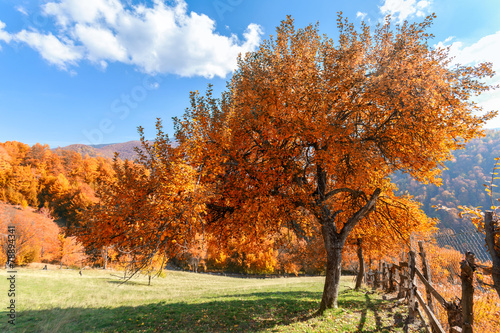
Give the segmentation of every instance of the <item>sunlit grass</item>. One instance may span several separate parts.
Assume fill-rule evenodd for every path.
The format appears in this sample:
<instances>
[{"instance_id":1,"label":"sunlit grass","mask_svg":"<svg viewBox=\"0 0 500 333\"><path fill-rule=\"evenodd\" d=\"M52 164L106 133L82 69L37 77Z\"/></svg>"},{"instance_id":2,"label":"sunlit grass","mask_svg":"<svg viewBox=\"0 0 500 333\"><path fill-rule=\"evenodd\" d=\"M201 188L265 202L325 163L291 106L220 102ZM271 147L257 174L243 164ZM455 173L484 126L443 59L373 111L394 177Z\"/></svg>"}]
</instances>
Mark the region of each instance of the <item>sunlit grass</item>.
<instances>
[{"instance_id":1,"label":"sunlit grass","mask_svg":"<svg viewBox=\"0 0 500 333\"><path fill-rule=\"evenodd\" d=\"M250 279L170 271L165 278L154 279L150 287L145 276L135 278L125 284L120 284L119 272L96 270L86 270L81 277L76 270L48 270L18 269L16 288L17 319L16 326L17 332L219 332L230 331L261 332L265 331L286 332L320 332L391 331L402 330L393 326L403 308L393 308L391 303L382 300L380 295L365 291L357 292L352 291L352 277L342 277L339 301L340 308L326 312L324 316L314 317L314 313L318 309L325 277L310 277L263 279ZM1 304L8 304L6 271L2 271L0 282ZM0 331L7 331L12 328L7 323L5 306L1 305Z\"/></svg>"}]
</instances>

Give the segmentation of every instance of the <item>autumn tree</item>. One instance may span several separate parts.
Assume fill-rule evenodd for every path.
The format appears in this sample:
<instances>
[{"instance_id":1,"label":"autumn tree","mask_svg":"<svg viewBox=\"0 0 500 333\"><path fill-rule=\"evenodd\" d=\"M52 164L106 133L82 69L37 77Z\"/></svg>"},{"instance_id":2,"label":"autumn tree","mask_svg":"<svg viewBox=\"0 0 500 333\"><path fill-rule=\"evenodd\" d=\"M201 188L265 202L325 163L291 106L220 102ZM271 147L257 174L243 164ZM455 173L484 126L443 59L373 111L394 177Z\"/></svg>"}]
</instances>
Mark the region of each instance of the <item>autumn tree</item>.
<instances>
[{"instance_id":1,"label":"autumn tree","mask_svg":"<svg viewBox=\"0 0 500 333\"><path fill-rule=\"evenodd\" d=\"M451 67L447 49L434 49L427 44L431 36L426 32L434 17L428 17L423 23L392 26L389 19L373 31L364 23L359 31L339 14L338 23L339 35L337 44L329 38L320 36L316 25L296 30L290 16L278 27L276 36L264 42L258 50L239 58L238 67L221 98L216 100L209 89L206 97L192 94L192 105L182 119L176 119L177 140L186 153L192 167L200 171L201 183L210 184L208 229L227 237L248 237L276 231L285 225L298 232L310 227L293 219L293 212L302 208L319 223L327 254L326 277L320 312L337 305L342 250L348 236L360 221L378 209L377 203L383 194L386 177L399 170L408 173L419 181L439 184L439 167L452 156L449 151L463 147L465 142L482 134L481 126L494 116L494 112L478 115L481 108L471 101L472 97L490 89L481 79L494 75L490 64Z\"/></svg>"},{"instance_id":2,"label":"autumn tree","mask_svg":"<svg viewBox=\"0 0 500 333\"><path fill-rule=\"evenodd\" d=\"M53 262L60 259L58 253L58 248L59 240L58 235L61 231L57 224L50 218L34 211L30 208L23 209L6 204L0 203L0 243L0 261L7 259L7 246L8 244L5 233L9 225L15 227L16 241L16 264L21 265L27 264L34 261Z\"/></svg>"},{"instance_id":3,"label":"autumn tree","mask_svg":"<svg viewBox=\"0 0 500 333\"><path fill-rule=\"evenodd\" d=\"M172 257L182 248L190 248L189 244L203 231L201 215L204 214L204 202L205 194L196 169L186 163L184 153L172 145L167 135L163 133L160 121L158 127L157 139L149 143L144 137L141 130L141 148L137 150L139 157L136 163L115 159L113 165L114 177L103 182L97 189L98 202L89 206L81 216L82 220L80 224L69 229L69 234L74 235L83 243L88 252L100 252L103 247L114 247L128 262L126 274L129 278L139 272L150 274L152 266L162 270L167 260Z\"/></svg>"},{"instance_id":4,"label":"autumn tree","mask_svg":"<svg viewBox=\"0 0 500 333\"><path fill-rule=\"evenodd\" d=\"M57 259L60 265L61 270L63 265L80 265L80 268L82 263L86 258L84 254L84 249L82 245L78 243L75 237L67 237L62 233L60 233L57 238L58 242L57 247Z\"/></svg>"},{"instance_id":5,"label":"autumn tree","mask_svg":"<svg viewBox=\"0 0 500 333\"><path fill-rule=\"evenodd\" d=\"M23 214L21 214L11 207L1 207L0 214L0 225L2 232L0 235L0 256L4 259L8 259L8 246L9 242L7 240L8 236L7 231L9 226L13 226L15 229L15 251L13 254L14 260L16 265L24 265L38 259L39 252L37 248L38 244L36 222L32 219L28 218Z\"/></svg>"}]
</instances>

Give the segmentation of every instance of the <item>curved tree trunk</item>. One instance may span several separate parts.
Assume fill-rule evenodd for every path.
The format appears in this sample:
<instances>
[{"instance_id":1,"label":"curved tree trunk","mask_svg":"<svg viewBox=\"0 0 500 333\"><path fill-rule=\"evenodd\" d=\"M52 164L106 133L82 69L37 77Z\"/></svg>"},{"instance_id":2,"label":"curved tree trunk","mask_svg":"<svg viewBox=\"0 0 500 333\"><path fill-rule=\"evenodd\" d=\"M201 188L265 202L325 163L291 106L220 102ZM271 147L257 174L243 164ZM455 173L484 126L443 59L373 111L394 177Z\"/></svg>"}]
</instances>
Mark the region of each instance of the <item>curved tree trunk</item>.
<instances>
[{"instance_id":1,"label":"curved tree trunk","mask_svg":"<svg viewBox=\"0 0 500 333\"><path fill-rule=\"evenodd\" d=\"M344 243L334 231L332 226L328 224L324 224L322 229L327 255L327 262L325 283L322 300L319 311L321 313L330 308L337 308L337 302L341 272L341 253Z\"/></svg>"},{"instance_id":2,"label":"curved tree trunk","mask_svg":"<svg viewBox=\"0 0 500 333\"><path fill-rule=\"evenodd\" d=\"M337 301L338 297L339 285L341 273L341 248L337 248L332 251L336 254L328 255L327 260L327 266L325 284L321 303L319 312L322 312L329 308L337 308L338 306Z\"/></svg>"},{"instance_id":3,"label":"curved tree trunk","mask_svg":"<svg viewBox=\"0 0 500 333\"><path fill-rule=\"evenodd\" d=\"M374 209L381 191L380 189L376 189L366 204L362 207L347 220L340 231L338 232L335 223L336 216L342 211L331 213L327 207L323 207L324 214L320 220L322 227L322 233L327 254L327 263L325 283L322 299L318 313L321 314L328 308L335 308L338 306L337 302L341 272L341 264L342 260L341 253L346 240L348 236L356 224L365 216Z\"/></svg>"},{"instance_id":4,"label":"curved tree trunk","mask_svg":"<svg viewBox=\"0 0 500 333\"><path fill-rule=\"evenodd\" d=\"M357 244L357 252L359 264L359 269L356 281L355 289L357 290L361 288L362 282L365 272L365 266L363 253L362 244L362 239L358 237Z\"/></svg>"}]
</instances>

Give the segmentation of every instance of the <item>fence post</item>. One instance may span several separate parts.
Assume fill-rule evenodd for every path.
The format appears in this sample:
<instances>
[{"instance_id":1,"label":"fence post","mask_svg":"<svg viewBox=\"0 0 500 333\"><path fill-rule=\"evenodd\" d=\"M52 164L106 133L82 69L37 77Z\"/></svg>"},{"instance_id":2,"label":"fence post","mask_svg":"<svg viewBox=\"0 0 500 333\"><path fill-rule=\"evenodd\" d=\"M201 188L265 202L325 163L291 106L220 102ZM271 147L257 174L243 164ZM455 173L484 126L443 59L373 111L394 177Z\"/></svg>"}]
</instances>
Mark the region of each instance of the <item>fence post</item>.
<instances>
[{"instance_id":1,"label":"fence post","mask_svg":"<svg viewBox=\"0 0 500 333\"><path fill-rule=\"evenodd\" d=\"M373 273L371 270L366 274L367 278L367 285L373 287L373 282L374 284L373 277Z\"/></svg>"},{"instance_id":2,"label":"fence post","mask_svg":"<svg viewBox=\"0 0 500 333\"><path fill-rule=\"evenodd\" d=\"M383 261L381 260L379 260L378 268L379 282L379 288L382 288L383 290Z\"/></svg>"},{"instance_id":3,"label":"fence post","mask_svg":"<svg viewBox=\"0 0 500 333\"><path fill-rule=\"evenodd\" d=\"M386 265L387 271L387 283L388 281L387 287L390 292L391 290L391 284L390 286L391 274L393 278L393 273L391 273L392 268L394 265L393 263L389 263Z\"/></svg>"},{"instance_id":4,"label":"fence post","mask_svg":"<svg viewBox=\"0 0 500 333\"><path fill-rule=\"evenodd\" d=\"M390 264L388 267L388 281L389 279L388 288L388 292L393 292L394 290L394 278L395 266L394 264Z\"/></svg>"},{"instance_id":5,"label":"fence post","mask_svg":"<svg viewBox=\"0 0 500 333\"><path fill-rule=\"evenodd\" d=\"M377 270L375 270L373 271L374 275L374 282L373 289L375 289L379 288L380 284L379 283L379 271Z\"/></svg>"},{"instance_id":6,"label":"fence post","mask_svg":"<svg viewBox=\"0 0 500 333\"><path fill-rule=\"evenodd\" d=\"M388 283L387 278L387 266L385 262L382 262L382 274L381 278L382 282L382 288L385 290L389 289L387 287Z\"/></svg>"},{"instance_id":7,"label":"fence post","mask_svg":"<svg viewBox=\"0 0 500 333\"><path fill-rule=\"evenodd\" d=\"M405 282L406 278L405 273L405 269L403 265L402 266L403 262L400 262L399 275L400 281L399 283L398 298L402 298L405 297L405 290L406 284Z\"/></svg>"},{"instance_id":8,"label":"fence post","mask_svg":"<svg viewBox=\"0 0 500 333\"><path fill-rule=\"evenodd\" d=\"M485 211L484 223L485 235L485 239L488 251L492 259L492 276L494 288L500 298L500 253L495 250L495 228L493 218L493 211ZM500 246L499 242L497 246Z\"/></svg>"},{"instance_id":9,"label":"fence post","mask_svg":"<svg viewBox=\"0 0 500 333\"><path fill-rule=\"evenodd\" d=\"M474 290L473 283L474 271L476 270L475 259L475 255L471 252L467 252L465 259L461 263L462 296L461 302L462 308L463 320L462 333L472 333L473 317L473 298Z\"/></svg>"},{"instance_id":10,"label":"fence post","mask_svg":"<svg viewBox=\"0 0 500 333\"><path fill-rule=\"evenodd\" d=\"M417 311L418 304L416 301L415 291L416 287L415 281L416 267L415 251L409 251L409 266L408 289L409 287L408 294L409 316L410 323L415 318Z\"/></svg>"},{"instance_id":11,"label":"fence post","mask_svg":"<svg viewBox=\"0 0 500 333\"><path fill-rule=\"evenodd\" d=\"M422 263L423 275L426 280L431 284L432 283L431 279L431 275L427 260L425 251L423 246L423 242L419 240L418 244L420 252L420 255L422 259ZM426 292L427 304L429 308L433 313L434 311L433 302L432 297L431 290L426 285ZM431 331L436 332L436 330L433 326Z\"/></svg>"},{"instance_id":12,"label":"fence post","mask_svg":"<svg viewBox=\"0 0 500 333\"><path fill-rule=\"evenodd\" d=\"M453 301L445 303L445 309L447 313L448 322L450 329L449 333L455 333L460 331L463 325L462 310L460 300L459 302ZM454 329L456 328L460 329L458 330Z\"/></svg>"}]
</instances>

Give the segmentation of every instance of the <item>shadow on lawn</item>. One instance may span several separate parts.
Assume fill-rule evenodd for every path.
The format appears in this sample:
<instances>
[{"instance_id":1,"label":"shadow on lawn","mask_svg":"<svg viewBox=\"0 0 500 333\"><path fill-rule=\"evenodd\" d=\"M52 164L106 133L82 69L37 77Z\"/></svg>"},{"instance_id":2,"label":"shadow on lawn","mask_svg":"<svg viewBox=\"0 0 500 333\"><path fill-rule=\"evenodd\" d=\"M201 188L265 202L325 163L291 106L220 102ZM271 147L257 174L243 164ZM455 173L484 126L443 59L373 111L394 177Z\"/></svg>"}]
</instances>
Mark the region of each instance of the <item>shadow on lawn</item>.
<instances>
[{"instance_id":1,"label":"shadow on lawn","mask_svg":"<svg viewBox=\"0 0 500 333\"><path fill-rule=\"evenodd\" d=\"M72 308L66 309L56 308L48 310L18 312L16 326L17 332L230 332L255 331L273 327L277 325L286 325L297 321L318 309L321 292L277 292L275 293L254 293L228 296L226 300L211 301L195 304L182 302L178 303L169 303L163 302L138 306L125 306L114 308ZM0 322L0 331L7 331L6 322Z\"/></svg>"},{"instance_id":2,"label":"shadow on lawn","mask_svg":"<svg viewBox=\"0 0 500 333\"><path fill-rule=\"evenodd\" d=\"M186 302L169 303L163 302L137 306L123 306L115 308L71 308L67 309L55 308L50 310L28 311L18 312L16 327L18 332L214 332L252 332L264 330L280 325L287 325L300 321L307 321L313 318L318 307L322 292L295 291L280 292L268 292L197 298ZM375 332L392 331L388 320L380 320L384 316L396 317L398 314L392 303L372 296L372 292L345 290L339 293L338 306L362 314L356 330L366 332ZM366 329L367 314L371 311L375 317L376 328ZM8 332L5 320L0 325L0 332Z\"/></svg>"},{"instance_id":3,"label":"shadow on lawn","mask_svg":"<svg viewBox=\"0 0 500 333\"><path fill-rule=\"evenodd\" d=\"M370 297L375 292L366 290L361 290L356 293L364 294L364 299L355 296L354 291L350 293L351 291L347 290L339 294L339 301L338 303L340 307L350 308L356 311L361 311L361 317L357 327L357 332L364 332L368 333L375 332L386 332L393 331L394 327L403 327L402 319L402 315L399 311L393 311L397 305L389 300ZM364 329L367 322L367 316L369 312L372 312L375 321L376 329ZM387 325L387 320L384 324L382 317L391 317L395 320L391 324Z\"/></svg>"}]
</instances>

